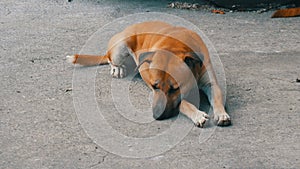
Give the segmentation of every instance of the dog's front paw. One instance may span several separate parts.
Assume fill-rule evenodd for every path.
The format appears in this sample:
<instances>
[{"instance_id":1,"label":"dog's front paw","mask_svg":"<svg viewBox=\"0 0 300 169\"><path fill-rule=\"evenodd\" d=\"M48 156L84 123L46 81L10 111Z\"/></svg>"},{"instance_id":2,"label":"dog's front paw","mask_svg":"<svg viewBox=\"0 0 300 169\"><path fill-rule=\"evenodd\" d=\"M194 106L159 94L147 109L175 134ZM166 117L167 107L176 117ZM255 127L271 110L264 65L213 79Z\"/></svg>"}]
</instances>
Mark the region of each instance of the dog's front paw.
<instances>
[{"instance_id":1,"label":"dog's front paw","mask_svg":"<svg viewBox=\"0 0 300 169\"><path fill-rule=\"evenodd\" d=\"M196 116L192 119L194 123L197 127L199 127L203 128L205 123L205 122L209 120L209 115L204 112L203 112L199 110L196 114Z\"/></svg>"},{"instance_id":2,"label":"dog's front paw","mask_svg":"<svg viewBox=\"0 0 300 169\"><path fill-rule=\"evenodd\" d=\"M227 112L221 113L215 112L214 115L214 119L215 123L219 126L227 126L231 124L230 116L226 113Z\"/></svg>"},{"instance_id":3,"label":"dog's front paw","mask_svg":"<svg viewBox=\"0 0 300 169\"><path fill-rule=\"evenodd\" d=\"M126 71L126 67L123 65L119 66L111 65L111 73L112 77L117 78L121 78L125 77L127 72Z\"/></svg>"}]
</instances>

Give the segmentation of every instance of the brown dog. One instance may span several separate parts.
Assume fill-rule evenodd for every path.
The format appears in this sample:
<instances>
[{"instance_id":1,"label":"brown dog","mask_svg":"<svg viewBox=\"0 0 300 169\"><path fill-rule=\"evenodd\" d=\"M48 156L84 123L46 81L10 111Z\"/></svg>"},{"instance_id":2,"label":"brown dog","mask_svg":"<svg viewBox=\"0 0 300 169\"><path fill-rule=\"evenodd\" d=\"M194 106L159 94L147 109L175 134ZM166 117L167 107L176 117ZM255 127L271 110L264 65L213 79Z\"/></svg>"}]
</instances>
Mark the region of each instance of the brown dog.
<instances>
[{"instance_id":1,"label":"brown dog","mask_svg":"<svg viewBox=\"0 0 300 169\"><path fill-rule=\"evenodd\" d=\"M188 100L188 96L192 93L192 89L196 86L197 90L202 89L208 97L209 101L213 108L215 122L222 127L230 124L230 117L226 112L223 104L222 93L216 79L210 60L208 51L204 43L196 33L183 27L176 27L162 22L155 21L136 24L129 27L112 37L108 45L108 50L105 56L80 55L76 54L72 56L67 56L68 60L75 64L92 66L90 65L111 64L111 75L116 78L121 78L125 77L127 72L125 62L129 57L133 57L142 78L145 82L153 91L153 104L152 102L153 117L158 120L168 118L178 114L179 111L190 118L197 126L202 127L209 117L205 112L199 110L192 102L192 100Z\"/></svg>"}]
</instances>

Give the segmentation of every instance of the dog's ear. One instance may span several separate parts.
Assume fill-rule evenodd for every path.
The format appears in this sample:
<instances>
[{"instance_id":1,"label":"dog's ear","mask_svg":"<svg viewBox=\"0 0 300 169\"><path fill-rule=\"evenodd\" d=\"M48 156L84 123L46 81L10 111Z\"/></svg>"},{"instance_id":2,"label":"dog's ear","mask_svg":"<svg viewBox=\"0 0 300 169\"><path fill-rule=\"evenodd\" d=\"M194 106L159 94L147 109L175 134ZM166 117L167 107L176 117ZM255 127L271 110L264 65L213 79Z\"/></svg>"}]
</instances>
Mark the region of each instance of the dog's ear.
<instances>
[{"instance_id":1,"label":"dog's ear","mask_svg":"<svg viewBox=\"0 0 300 169\"><path fill-rule=\"evenodd\" d=\"M136 71L139 69L142 64L146 62L149 63L150 63L155 52L143 52L145 53L141 53L139 56L139 60L138 58L139 61L137 66L135 70Z\"/></svg>"},{"instance_id":2,"label":"dog's ear","mask_svg":"<svg viewBox=\"0 0 300 169\"><path fill-rule=\"evenodd\" d=\"M139 56L139 65L146 61L151 61L153 56L155 52L143 52L145 53L141 53Z\"/></svg>"},{"instance_id":3,"label":"dog's ear","mask_svg":"<svg viewBox=\"0 0 300 169\"><path fill-rule=\"evenodd\" d=\"M185 54L184 61L188 66L188 67L192 67L191 68L195 66L196 64L200 64L201 67L203 64L204 57L202 53L198 52L189 52Z\"/></svg>"}]
</instances>

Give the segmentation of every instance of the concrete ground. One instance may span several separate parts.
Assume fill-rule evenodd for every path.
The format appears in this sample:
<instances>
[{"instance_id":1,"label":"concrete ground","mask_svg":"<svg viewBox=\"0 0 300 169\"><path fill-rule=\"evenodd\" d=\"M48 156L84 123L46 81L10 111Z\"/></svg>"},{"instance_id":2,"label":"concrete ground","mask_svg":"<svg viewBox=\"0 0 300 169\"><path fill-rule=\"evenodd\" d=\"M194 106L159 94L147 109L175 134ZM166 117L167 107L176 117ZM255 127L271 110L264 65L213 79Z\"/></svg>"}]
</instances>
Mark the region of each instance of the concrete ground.
<instances>
[{"instance_id":1,"label":"concrete ground","mask_svg":"<svg viewBox=\"0 0 300 169\"><path fill-rule=\"evenodd\" d=\"M300 75L300 18L276 19L270 19L272 11L260 14L253 12L239 12L222 15L213 14L208 11L201 11L181 10L166 8L167 1L97 1L76 1L71 2L56 0L1 0L0 5L0 92L0 169L35 168L106 168L227 168L300 168L300 84L296 80ZM199 141L201 133L211 128L201 129L194 127L182 141L168 151L153 157L143 158L129 158L106 151L87 135L77 117L73 103L72 84L74 66L67 64L64 55L78 53L88 39L100 28L117 18L131 14L148 11L154 12L163 12L181 17L191 22L201 29L210 40L219 54L225 70L227 83L227 110L231 116L233 125L229 127L217 127L209 138L203 142ZM140 131L135 125L121 122L122 125L111 124L120 131L132 136L146 137L149 127L142 126ZM168 121L153 122L152 127L159 125L163 128L173 122ZM102 75L109 79L109 67L104 67L98 76ZM101 93L101 85L97 84L97 91ZM115 115L107 115L113 121ZM98 99L99 105L103 104L103 100ZM161 145L169 144L161 141ZM143 82L137 81L138 85Z\"/></svg>"}]
</instances>

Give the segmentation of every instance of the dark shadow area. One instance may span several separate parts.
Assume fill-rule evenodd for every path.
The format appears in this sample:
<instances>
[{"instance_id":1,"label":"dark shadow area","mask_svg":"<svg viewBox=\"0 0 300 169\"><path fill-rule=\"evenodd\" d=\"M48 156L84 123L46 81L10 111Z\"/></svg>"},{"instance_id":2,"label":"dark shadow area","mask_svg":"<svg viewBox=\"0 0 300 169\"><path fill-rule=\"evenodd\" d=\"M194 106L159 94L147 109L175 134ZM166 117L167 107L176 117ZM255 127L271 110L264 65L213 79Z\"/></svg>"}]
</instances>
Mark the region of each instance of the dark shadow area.
<instances>
[{"instance_id":1,"label":"dark shadow area","mask_svg":"<svg viewBox=\"0 0 300 169\"><path fill-rule=\"evenodd\" d=\"M300 3L296 1L298 0L250 0L210 0L210 1L218 6L235 10L243 10L247 11L252 10L257 10L263 8L270 8L270 9L279 7L285 5L296 5Z\"/></svg>"}]
</instances>

